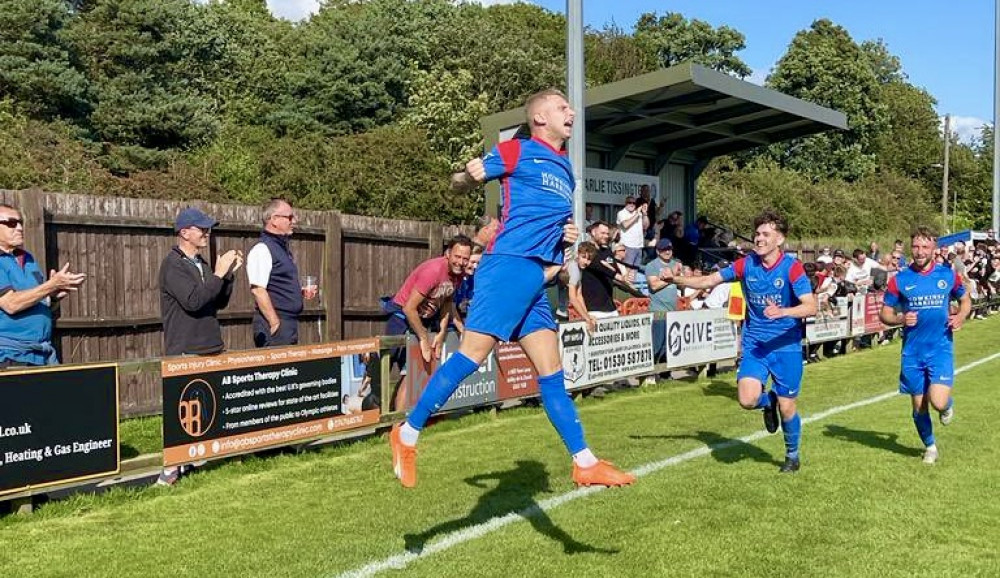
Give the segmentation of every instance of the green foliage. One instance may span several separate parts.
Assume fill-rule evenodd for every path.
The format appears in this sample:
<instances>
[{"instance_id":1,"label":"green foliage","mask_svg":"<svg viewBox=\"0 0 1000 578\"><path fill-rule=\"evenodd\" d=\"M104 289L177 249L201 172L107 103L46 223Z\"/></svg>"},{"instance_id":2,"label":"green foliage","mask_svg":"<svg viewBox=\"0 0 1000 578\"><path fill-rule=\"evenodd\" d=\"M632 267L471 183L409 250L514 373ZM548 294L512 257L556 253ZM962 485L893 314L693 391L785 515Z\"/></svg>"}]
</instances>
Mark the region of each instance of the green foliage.
<instances>
[{"instance_id":1,"label":"green foliage","mask_svg":"<svg viewBox=\"0 0 1000 578\"><path fill-rule=\"evenodd\" d=\"M837 179L816 180L799 172L780 167L766 160L747 169L735 170L730 160L720 159L712 164L701 177L699 183L699 210L716 222L725 223L745 233L751 230L753 216L766 208L776 209L787 217L792 227L790 238L847 236L860 239L871 238L885 234L903 236L916 224L932 222L934 211L926 199L926 192L919 182L885 171L874 173L858 181L848 182Z\"/></svg>"},{"instance_id":2,"label":"green foliage","mask_svg":"<svg viewBox=\"0 0 1000 578\"><path fill-rule=\"evenodd\" d=\"M459 70L453 73L443 70L417 71L414 75L411 88L410 107L401 120L401 126L424 129L429 137L429 147L438 154L442 163L450 165L454 170L459 170L467 160L482 154L483 136L480 131L479 120L488 113L487 95L480 93L470 100L468 96L474 89L474 77L468 70Z\"/></svg>"},{"instance_id":3,"label":"green foliage","mask_svg":"<svg viewBox=\"0 0 1000 578\"><path fill-rule=\"evenodd\" d=\"M885 129L888 123L885 104L879 100L879 81L871 61L843 28L824 18L813 23L809 30L799 32L766 81L769 87L798 98L841 111L847 115L849 127L847 131L820 134L771 147L770 155L783 166L802 171L815 177L857 180L872 172L877 165L878 137Z\"/></svg>"},{"instance_id":4,"label":"green foliage","mask_svg":"<svg viewBox=\"0 0 1000 578\"><path fill-rule=\"evenodd\" d=\"M991 127L984 125L980 137L970 145L961 144L954 135L950 151L949 174L950 197L957 199L957 207L952 206L952 199L949 199L949 220L956 216L954 228L949 221L948 228L954 230L969 228L984 230L992 226L993 142L993 132Z\"/></svg>"},{"instance_id":5,"label":"green foliage","mask_svg":"<svg viewBox=\"0 0 1000 578\"><path fill-rule=\"evenodd\" d=\"M295 201L297 206L310 209L334 209L345 213L380 217L405 215L410 218L458 223L473 219L482 200L474 195L453 195L448 189L450 166L441 156L430 148L427 132L419 128L406 128L394 125L377 128L363 134L328 138L313 134L277 137L262 128L233 127L224 131L221 138L195 156L192 162L224 188L227 197L245 203L255 204L274 196L284 196Z\"/></svg>"},{"instance_id":6,"label":"green foliage","mask_svg":"<svg viewBox=\"0 0 1000 578\"><path fill-rule=\"evenodd\" d=\"M653 71L659 66L656 53L648 49L648 43L644 43L615 25L610 25L599 31L585 35L585 44L586 56L585 61L588 85L595 86L630 78Z\"/></svg>"},{"instance_id":7,"label":"green foliage","mask_svg":"<svg viewBox=\"0 0 1000 578\"><path fill-rule=\"evenodd\" d=\"M457 221L472 219L483 207L480 192L458 196L447 193L447 174L481 151L480 117L520 106L529 93L565 84L565 17L530 3L491 5L443 0L327 0L312 18L295 24L270 16L265 0L0 0L0 186L173 198L203 197L255 204L274 194L292 195L303 206L382 216ZM768 82L773 88L847 113L851 130L771 145L765 153L720 163L703 177L701 205L723 222L742 222L734 207L779 205L810 235L902 227L907 218L865 215L869 212L899 213L883 199L910 206L921 216L939 202L941 143L932 95L908 83L900 61L881 40L855 43L842 27L821 19L795 37ZM642 14L631 34L612 24L585 34L588 85L618 81L688 60L743 77L751 72L737 55L746 43L740 32L667 12ZM959 216L972 222L988 212L992 161L983 142L971 146L953 143L951 187L958 193Z\"/></svg>"},{"instance_id":8,"label":"green foliage","mask_svg":"<svg viewBox=\"0 0 1000 578\"><path fill-rule=\"evenodd\" d=\"M934 109L935 101L929 93L908 83L895 80L880 86L879 100L885 104L888 124L885 130L878 135L876 143L880 165L915 179L926 178L930 173L940 176L931 166L942 161L943 143L939 129L939 119Z\"/></svg>"},{"instance_id":9,"label":"green foliage","mask_svg":"<svg viewBox=\"0 0 1000 578\"><path fill-rule=\"evenodd\" d=\"M565 87L565 20L562 15L549 12L535 5L524 3L494 6L487 8L472 3L459 5L450 29L437 36L434 54L451 70L468 70L474 73L474 82L469 99L485 94L491 113L521 106L527 96L542 89Z\"/></svg>"},{"instance_id":10,"label":"green foliage","mask_svg":"<svg viewBox=\"0 0 1000 578\"><path fill-rule=\"evenodd\" d=\"M74 64L71 53L62 36L62 31L72 15L64 0L0 0L0 99L11 98L20 109L37 118L53 119L57 118L76 119L84 117L89 111L88 92L89 88L87 80Z\"/></svg>"},{"instance_id":11,"label":"green foliage","mask_svg":"<svg viewBox=\"0 0 1000 578\"><path fill-rule=\"evenodd\" d=\"M9 101L0 101L0 188L19 189L35 187L54 192L72 192L166 199L201 199L219 202L225 200L220 188L193 167L180 153L110 145L92 145L80 139L78 129L63 122L41 122L15 112Z\"/></svg>"},{"instance_id":12,"label":"green foliage","mask_svg":"<svg viewBox=\"0 0 1000 578\"><path fill-rule=\"evenodd\" d=\"M635 36L638 41L647 45L656 56L661 67L669 67L684 61L690 60L714 69L730 73L743 78L751 75L751 70L735 53L745 48L745 38L742 33L727 26L713 28L709 23L695 19L689 21L680 14L668 12L659 18L655 13L645 13L640 16L635 27Z\"/></svg>"},{"instance_id":13,"label":"green foliage","mask_svg":"<svg viewBox=\"0 0 1000 578\"><path fill-rule=\"evenodd\" d=\"M95 135L100 139L122 144L159 148L186 148L208 142L214 135L219 123L215 113L217 102L212 95L212 80L219 77L227 64L222 60L224 39L216 34L205 7L183 0L97 0L89 10L80 14L69 26L67 34L96 92L95 108L90 120Z\"/></svg>"}]
</instances>

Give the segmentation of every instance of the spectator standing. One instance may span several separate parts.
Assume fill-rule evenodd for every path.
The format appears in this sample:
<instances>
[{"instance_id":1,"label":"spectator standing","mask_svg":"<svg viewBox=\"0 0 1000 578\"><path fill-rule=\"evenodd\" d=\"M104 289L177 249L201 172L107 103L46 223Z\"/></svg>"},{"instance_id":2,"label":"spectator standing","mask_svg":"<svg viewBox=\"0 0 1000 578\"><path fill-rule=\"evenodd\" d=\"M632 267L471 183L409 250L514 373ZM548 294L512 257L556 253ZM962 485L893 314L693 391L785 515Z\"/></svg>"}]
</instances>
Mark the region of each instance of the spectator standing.
<instances>
[{"instance_id":1,"label":"spectator standing","mask_svg":"<svg viewBox=\"0 0 1000 578\"><path fill-rule=\"evenodd\" d=\"M218 222L196 208L187 208L180 212L175 221L176 244L165 257L160 266L159 279L165 355L208 355L223 352L224 345L217 313L228 305L233 288L234 274L243 264L242 252L231 250L217 258L214 270L200 253L208 246L212 229Z\"/></svg>"},{"instance_id":2,"label":"spectator standing","mask_svg":"<svg viewBox=\"0 0 1000 578\"><path fill-rule=\"evenodd\" d=\"M196 208L186 208L177 215L174 228L178 241L160 264L159 279L165 355L211 355L223 352L224 344L216 313L228 305L233 288L234 274L243 264L242 252L230 250L217 259L213 270L199 253L208 246L212 228L217 225L217 221ZM184 470L178 467L168 467L163 469L157 480L157 485L174 485Z\"/></svg>"},{"instance_id":3,"label":"spectator standing","mask_svg":"<svg viewBox=\"0 0 1000 578\"><path fill-rule=\"evenodd\" d=\"M902 240L898 239L894 241L893 253L899 257L899 261L898 265L900 270L904 269L908 264L907 260L905 257L904 244Z\"/></svg>"},{"instance_id":4,"label":"spectator standing","mask_svg":"<svg viewBox=\"0 0 1000 578\"><path fill-rule=\"evenodd\" d=\"M649 224L647 215L648 205L644 204L638 204L635 197L630 196L626 198L624 208L617 213L616 224L620 227L621 235L621 242L627 249L623 261L632 267L637 267L641 264L645 235L645 231Z\"/></svg>"},{"instance_id":5,"label":"spectator standing","mask_svg":"<svg viewBox=\"0 0 1000 578\"><path fill-rule=\"evenodd\" d=\"M255 306L253 321L254 344L258 347L298 344L298 317L304 306L304 298L310 299L316 296L316 288L305 289L300 281L299 272L289 245L297 221L297 217L290 203L282 199L273 199L263 207L263 220L264 227L259 242L253 246L247 256L247 271Z\"/></svg>"},{"instance_id":6,"label":"spectator standing","mask_svg":"<svg viewBox=\"0 0 1000 578\"><path fill-rule=\"evenodd\" d=\"M567 288L568 286L569 301L580 317L586 324L590 332L596 331L596 318L591 315L582 292L582 274L597 257L597 246L590 242L583 242L578 246L576 259L569 261L566 268L568 275Z\"/></svg>"},{"instance_id":7,"label":"spectator standing","mask_svg":"<svg viewBox=\"0 0 1000 578\"><path fill-rule=\"evenodd\" d=\"M657 258L649 262L645 267L645 272L650 292L650 312L667 312L677 310L678 289L674 283L664 280L681 274L682 265L680 261L674 257L672 242L668 239L660 239L656 246ZM656 362L660 362L664 356L666 343L665 320L655 319L652 328L652 336ZM644 385L651 381L655 382L655 376L647 376ZM666 269L670 273L663 273Z\"/></svg>"},{"instance_id":8,"label":"spectator standing","mask_svg":"<svg viewBox=\"0 0 1000 578\"><path fill-rule=\"evenodd\" d=\"M469 306L474 295L474 274L483 256L483 248L473 243L471 254L464 268L464 275L457 289L453 298L457 316L464 320L467 314Z\"/></svg>"},{"instance_id":9,"label":"spectator standing","mask_svg":"<svg viewBox=\"0 0 1000 578\"><path fill-rule=\"evenodd\" d=\"M873 260L877 262L880 262L882 258L882 255L879 249L878 242L872 241L869 246L868 256Z\"/></svg>"},{"instance_id":10,"label":"spectator standing","mask_svg":"<svg viewBox=\"0 0 1000 578\"><path fill-rule=\"evenodd\" d=\"M872 283L872 271L875 269L881 269L881 265L876 261L868 257L864 250L860 249L856 249L853 253L853 262L847 267L846 280L854 284L859 287L869 287Z\"/></svg>"},{"instance_id":11,"label":"spectator standing","mask_svg":"<svg viewBox=\"0 0 1000 578\"><path fill-rule=\"evenodd\" d=\"M691 249L690 261L685 261L685 263L690 264L698 260L698 253L697 248L700 246L702 234L705 228L709 226L707 218L703 216L699 216L696 221L687 225L684 230L684 237Z\"/></svg>"},{"instance_id":12,"label":"spectator standing","mask_svg":"<svg viewBox=\"0 0 1000 578\"><path fill-rule=\"evenodd\" d=\"M658 206L655 200L651 196L651 190L649 184L644 184L640 186L638 202L646 206L646 224L644 234L644 254L643 263L650 261L656 257L656 249L655 249L657 238L656 224L658 220Z\"/></svg>"},{"instance_id":13,"label":"spectator standing","mask_svg":"<svg viewBox=\"0 0 1000 578\"><path fill-rule=\"evenodd\" d=\"M52 311L70 291L76 291L85 280L87 275L70 271L68 262L59 271L51 270L47 281L33 256L24 249L24 222L19 211L10 205L0 203L0 369L18 366L40 366L58 364L58 358L52 342Z\"/></svg>"},{"instance_id":14,"label":"spectator standing","mask_svg":"<svg viewBox=\"0 0 1000 578\"><path fill-rule=\"evenodd\" d=\"M609 238L609 229L606 223L598 221L591 228L591 235L597 247L597 253L594 259L581 272L581 292L588 311L591 316L598 319L616 316L618 312L613 299L613 289L615 277L620 277L615 261L614 255L607 245Z\"/></svg>"},{"instance_id":15,"label":"spectator standing","mask_svg":"<svg viewBox=\"0 0 1000 578\"><path fill-rule=\"evenodd\" d=\"M385 330L387 335L401 335L412 333L417 337L423 359L428 363L439 356L445 338L449 320L453 317L454 295L466 274L466 268L471 258L473 242L463 234L450 239L444 254L424 261L409 274L398 291L390 298L383 298L383 310L389 314ZM393 352L393 361L401 368L405 367L405 347ZM455 319L456 329L464 332L464 325L461 320ZM432 340L428 330L436 325L439 329Z\"/></svg>"},{"instance_id":16,"label":"spectator standing","mask_svg":"<svg viewBox=\"0 0 1000 578\"><path fill-rule=\"evenodd\" d=\"M661 226L660 235L661 239L665 238L671 241L674 251L674 257L683 262L691 262L692 256L684 236L683 213L680 211L673 211L667 217Z\"/></svg>"}]
</instances>

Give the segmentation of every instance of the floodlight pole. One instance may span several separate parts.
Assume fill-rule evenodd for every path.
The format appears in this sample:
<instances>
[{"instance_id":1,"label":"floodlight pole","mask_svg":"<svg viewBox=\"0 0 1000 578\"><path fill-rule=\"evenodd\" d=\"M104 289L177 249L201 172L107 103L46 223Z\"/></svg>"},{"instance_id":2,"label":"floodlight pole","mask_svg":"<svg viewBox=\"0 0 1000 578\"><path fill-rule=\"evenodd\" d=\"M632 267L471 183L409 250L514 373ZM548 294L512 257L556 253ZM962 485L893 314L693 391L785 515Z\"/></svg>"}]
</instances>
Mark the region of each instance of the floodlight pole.
<instances>
[{"instance_id":1,"label":"floodlight pole","mask_svg":"<svg viewBox=\"0 0 1000 578\"><path fill-rule=\"evenodd\" d=\"M575 182L573 201L573 218L578 227L583 227L585 219L584 183L586 126L585 121L585 74L584 67L583 0L567 0L567 94L570 104L576 112L572 137L568 142L568 150Z\"/></svg>"}]
</instances>

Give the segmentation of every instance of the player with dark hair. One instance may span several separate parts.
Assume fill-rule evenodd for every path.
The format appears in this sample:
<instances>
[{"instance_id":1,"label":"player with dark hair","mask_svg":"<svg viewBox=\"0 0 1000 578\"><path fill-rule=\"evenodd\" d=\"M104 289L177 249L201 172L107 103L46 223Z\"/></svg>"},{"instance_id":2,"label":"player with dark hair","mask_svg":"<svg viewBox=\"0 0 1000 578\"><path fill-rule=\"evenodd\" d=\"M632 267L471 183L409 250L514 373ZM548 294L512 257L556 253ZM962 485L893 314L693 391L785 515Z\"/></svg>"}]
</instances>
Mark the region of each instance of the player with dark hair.
<instances>
[{"instance_id":1,"label":"player with dark hair","mask_svg":"<svg viewBox=\"0 0 1000 578\"><path fill-rule=\"evenodd\" d=\"M952 421L954 413L952 392L954 383L953 331L960 329L971 310L971 300L958 273L934 261L934 252L937 242L937 234L928 227L917 227L911 236L911 264L889 280L879 318L888 325L903 325L903 340L899 392L911 395L914 424L925 447L923 463L934 464L939 457L928 406L938 411L941 424L946 426ZM951 299L959 300L959 307L955 313L950 313Z\"/></svg>"},{"instance_id":2,"label":"player with dark hair","mask_svg":"<svg viewBox=\"0 0 1000 578\"><path fill-rule=\"evenodd\" d=\"M719 271L706 276L694 277L672 277L673 282L682 287L711 288L725 282L740 281L747 303L747 316L742 337L743 356L737 375L739 404L745 409L762 409L767 432L774 433L778 428L778 412L786 446L786 458L779 471L786 473L798 471L800 467L799 448L801 433L801 420L795 404L801 388L803 357L801 343L804 325L803 319L816 314L816 299L802 263L782 250L788 230L788 222L778 213L766 210L753 221L755 230L753 252ZM771 390L766 390L765 384L770 376Z\"/></svg>"},{"instance_id":3,"label":"player with dark hair","mask_svg":"<svg viewBox=\"0 0 1000 578\"><path fill-rule=\"evenodd\" d=\"M476 274L476 293L469 310L459 350L435 371L405 423L396 425L390 434L394 471L404 487L416 486L416 442L429 417L443 406L462 381L478 369L499 340L518 341L536 369L541 397L548 416L573 458L573 480L579 485L621 486L633 483L635 476L618 470L609 463L597 459L586 444L576 408L566 391L558 345L556 324L543 287L562 269L564 243L575 243L579 231L570 220L575 182L571 165L563 146L571 134L575 113L562 92L548 89L531 96L524 105L531 139L514 138L500 143L482 158L468 161L465 171L452 176L453 189L466 191L487 180L500 179L503 192L502 214L495 237L489 242Z\"/></svg>"}]
</instances>

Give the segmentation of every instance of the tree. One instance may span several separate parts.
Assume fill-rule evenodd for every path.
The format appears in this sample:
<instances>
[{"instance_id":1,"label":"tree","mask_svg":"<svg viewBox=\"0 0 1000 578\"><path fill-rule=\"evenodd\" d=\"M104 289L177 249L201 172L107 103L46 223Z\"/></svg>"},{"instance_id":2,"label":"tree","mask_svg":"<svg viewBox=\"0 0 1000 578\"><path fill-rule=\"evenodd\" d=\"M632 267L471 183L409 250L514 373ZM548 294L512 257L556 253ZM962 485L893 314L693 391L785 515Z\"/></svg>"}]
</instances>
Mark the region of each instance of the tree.
<instances>
[{"instance_id":1,"label":"tree","mask_svg":"<svg viewBox=\"0 0 1000 578\"><path fill-rule=\"evenodd\" d=\"M876 137L876 148L880 165L915 179L926 179L935 163L941 162L943 143L939 129L939 119L934 108L935 100L928 92L903 81L894 80L881 86L879 90L879 99L886 111L886 128Z\"/></svg>"},{"instance_id":2,"label":"tree","mask_svg":"<svg viewBox=\"0 0 1000 578\"><path fill-rule=\"evenodd\" d=\"M0 98L11 98L19 109L36 118L53 119L59 117L70 119L82 119L89 111L88 92L89 86L86 78L73 61L70 49L62 36L62 31L72 16L64 0L3 0L0 4Z\"/></svg>"},{"instance_id":3,"label":"tree","mask_svg":"<svg viewBox=\"0 0 1000 578\"><path fill-rule=\"evenodd\" d=\"M654 13L644 13L639 17L635 27L635 39L646 45L662 67L669 67L687 60L691 60L705 66L744 78L751 74L751 70L735 53L745 48L745 38L743 34L727 26L713 28L709 23L696 19L689 21L680 14L668 12L660 18Z\"/></svg>"},{"instance_id":4,"label":"tree","mask_svg":"<svg viewBox=\"0 0 1000 578\"><path fill-rule=\"evenodd\" d=\"M770 155L783 166L806 172L816 178L829 177L856 180L872 172L877 165L878 137L888 125L886 106L880 100L880 85L870 60L844 29L825 18L814 22L810 28L797 34L767 80L767 86L795 97L838 110L848 115L848 130L839 132L829 132L771 147Z\"/></svg>"},{"instance_id":5,"label":"tree","mask_svg":"<svg viewBox=\"0 0 1000 578\"><path fill-rule=\"evenodd\" d=\"M93 5L77 16L67 29L67 34L96 92L96 104L89 121L97 138L115 143L155 148L186 148L209 141L219 126L216 111L218 103L214 97L212 79L220 77L226 66L223 48L225 39L217 34L207 16L207 8L186 0L95 0Z\"/></svg>"},{"instance_id":6,"label":"tree","mask_svg":"<svg viewBox=\"0 0 1000 578\"><path fill-rule=\"evenodd\" d=\"M444 70L436 69L429 71L417 71L413 76L410 101L411 108L406 112L400 122L401 126L423 129L428 134L430 148L440 155L441 161L458 171L468 159L482 154L483 135L480 130L479 120L488 113L486 94L480 94L471 100L468 95L473 92L473 76L468 70L460 70L454 73Z\"/></svg>"},{"instance_id":7,"label":"tree","mask_svg":"<svg viewBox=\"0 0 1000 578\"><path fill-rule=\"evenodd\" d=\"M587 81L589 85L599 85L634 77L655 70L659 65L656 55L647 49L646 45L613 24L599 31L586 34L585 39Z\"/></svg>"}]
</instances>

